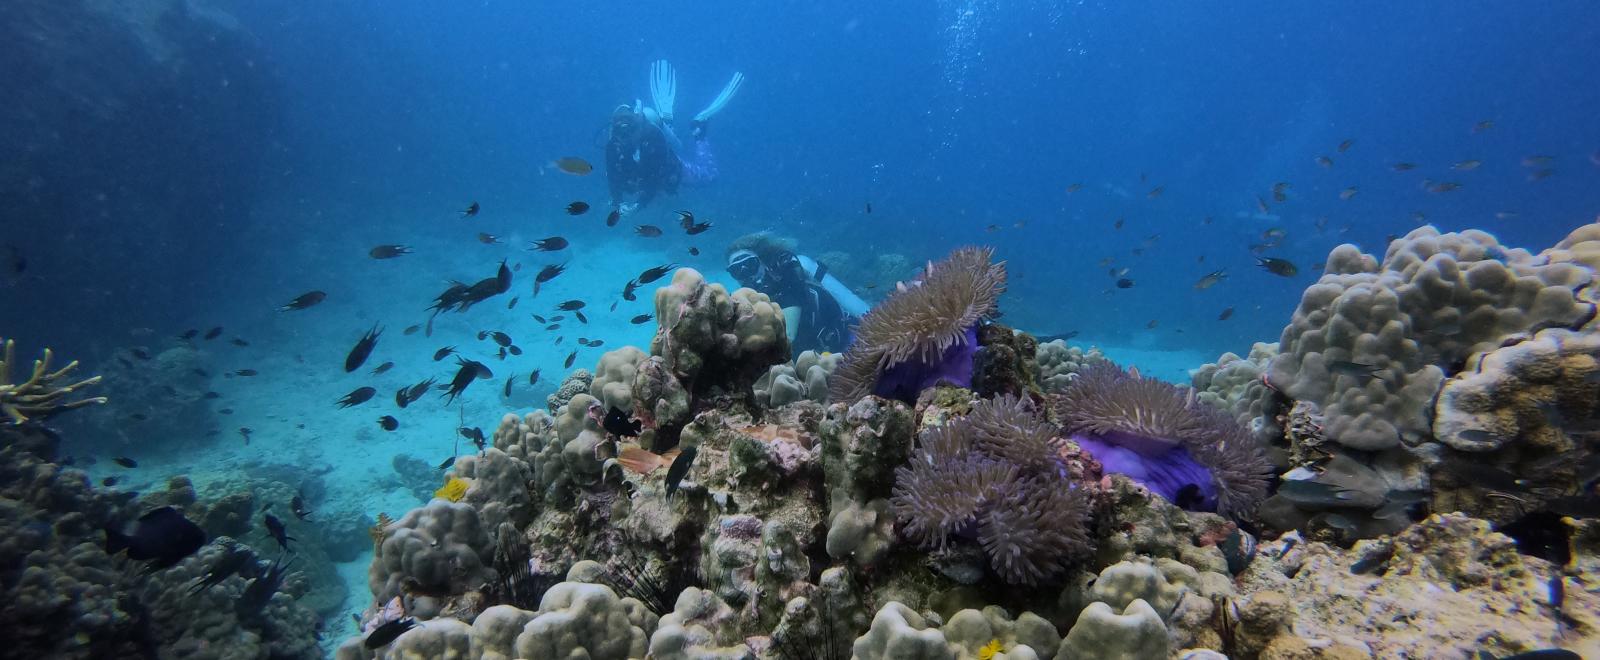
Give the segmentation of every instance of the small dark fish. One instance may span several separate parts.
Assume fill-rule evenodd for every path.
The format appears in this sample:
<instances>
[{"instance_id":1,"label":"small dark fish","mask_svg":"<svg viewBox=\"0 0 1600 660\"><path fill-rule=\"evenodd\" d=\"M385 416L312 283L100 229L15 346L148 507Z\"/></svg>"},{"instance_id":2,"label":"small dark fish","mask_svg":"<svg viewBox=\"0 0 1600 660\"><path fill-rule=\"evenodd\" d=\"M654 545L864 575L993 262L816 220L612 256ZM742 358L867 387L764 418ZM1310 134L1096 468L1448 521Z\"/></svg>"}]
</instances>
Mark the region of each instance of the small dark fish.
<instances>
[{"instance_id":1,"label":"small dark fish","mask_svg":"<svg viewBox=\"0 0 1600 660\"><path fill-rule=\"evenodd\" d=\"M582 323L587 324L588 320L586 316L580 311L574 311L573 313L575 318Z\"/></svg>"},{"instance_id":2,"label":"small dark fish","mask_svg":"<svg viewBox=\"0 0 1600 660\"><path fill-rule=\"evenodd\" d=\"M866 202L865 205L865 214L872 214L872 206L870 202Z\"/></svg>"},{"instance_id":3,"label":"small dark fish","mask_svg":"<svg viewBox=\"0 0 1600 660\"><path fill-rule=\"evenodd\" d=\"M1114 223L1114 229L1119 230L1124 227L1125 222L1125 218L1118 218Z\"/></svg>"},{"instance_id":4,"label":"small dark fish","mask_svg":"<svg viewBox=\"0 0 1600 660\"><path fill-rule=\"evenodd\" d=\"M514 374L509 376L505 382L503 390L503 396L507 398L511 397L511 391L514 378Z\"/></svg>"},{"instance_id":5,"label":"small dark fish","mask_svg":"<svg viewBox=\"0 0 1600 660\"><path fill-rule=\"evenodd\" d=\"M206 333L203 337L206 340L213 340L220 336L223 332L223 328L219 326L213 328Z\"/></svg>"},{"instance_id":6,"label":"small dark fish","mask_svg":"<svg viewBox=\"0 0 1600 660\"><path fill-rule=\"evenodd\" d=\"M376 246L369 251L369 256L374 259L390 259L409 254L413 252L412 248L402 245L390 244Z\"/></svg>"},{"instance_id":7,"label":"small dark fish","mask_svg":"<svg viewBox=\"0 0 1600 660\"><path fill-rule=\"evenodd\" d=\"M697 235L705 232L712 228L712 223L706 222L701 222L699 223L695 223L689 226L685 227L686 235Z\"/></svg>"},{"instance_id":8,"label":"small dark fish","mask_svg":"<svg viewBox=\"0 0 1600 660\"><path fill-rule=\"evenodd\" d=\"M624 300L631 301L635 301L637 298L634 291L641 285L637 280L629 280L623 289L622 296Z\"/></svg>"},{"instance_id":9,"label":"small dark fish","mask_svg":"<svg viewBox=\"0 0 1600 660\"><path fill-rule=\"evenodd\" d=\"M1206 274L1193 285L1196 290L1205 290L1219 283L1227 277L1226 269L1222 269Z\"/></svg>"},{"instance_id":10,"label":"small dark fish","mask_svg":"<svg viewBox=\"0 0 1600 660\"><path fill-rule=\"evenodd\" d=\"M253 369L241 369L232 373L235 375L243 377L251 377L255 376L259 374L259 372Z\"/></svg>"},{"instance_id":11,"label":"small dark fish","mask_svg":"<svg viewBox=\"0 0 1600 660\"><path fill-rule=\"evenodd\" d=\"M441 361L446 357L456 352L454 346L448 346L437 350L433 356L433 360L436 362Z\"/></svg>"},{"instance_id":12,"label":"small dark fish","mask_svg":"<svg viewBox=\"0 0 1600 660\"><path fill-rule=\"evenodd\" d=\"M306 521L308 516L313 512L308 509L303 499L300 495L295 495L291 501L291 511L299 520Z\"/></svg>"},{"instance_id":13,"label":"small dark fish","mask_svg":"<svg viewBox=\"0 0 1600 660\"><path fill-rule=\"evenodd\" d=\"M231 408L223 408L216 411L221 414L230 415L235 411Z\"/></svg>"},{"instance_id":14,"label":"small dark fish","mask_svg":"<svg viewBox=\"0 0 1600 660\"><path fill-rule=\"evenodd\" d=\"M680 454L673 462L669 468L665 479L666 497L670 498L677 489L683 479L687 475L697 453L697 447L691 446L682 449Z\"/></svg>"},{"instance_id":15,"label":"small dark fish","mask_svg":"<svg viewBox=\"0 0 1600 660\"><path fill-rule=\"evenodd\" d=\"M345 372L350 373L357 369L367 360L375 346L376 342L381 334L382 330L376 323L357 343L347 355L345 363Z\"/></svg>"},{"instance_id":16,"label":"small dark fish","mask_svg":"<svg viewBox=\"0 0 1600 660\"><path fill-rule=\"evenodd\" d=\"M566 206L566 210L569 214L575 216L584 214L590 209L590 205L582 201L575 201Z\"/></svg>"},{"instance_id":17,"label":"small dark fish","mask_svg":"<svg viewBox=\"0 0 1600 660\"><path fill-rule=\"evenodd\" d=\"M140 360L149 360L153 358L152 354L148 351L142 348L130 348L130 353Z\"/></svg>"},{"instance_id":18,"label":"small dark fish","mask_svg":"<svg viewBox=\"0 0 1600 660\"><path fill-rule=\"evenodd\" d=\"M633 324L642 324L647 323L653 319L653 314L646 313L634 316L630 321Z\"/></svg>"},{"instance_id":19,"label":"small dark fish","mask_svg":"<svg viewBox=\"0 0 1600 660\"><path fill-rule=\"evenodd\" d=\"M555 236L546 238L532 241L529 246L529 250L546 251L558 251L569 247L569 241L563 237Z\"/></svg>"},{"instance_id":20,"label":"small dark fish","mask_svg":"<svg viewBox=\"0 0 1600 660\"><path fill-rule=\"evenodd\" d=\"M205 532L173 507L168 506L152 510L139 518L131 535L114 528L106 528L106 552L112 556L126 549L129 559L143 561L148 560L147 568L152 571L171 567L198 551L208 541Z\"/></svg>"},{"instance_id":21,"label":"small dark fish","mask_svg":"<svg viewBox=\"0 0 1600 660\"><path fill-rule=\"evenodd\" d=\"M700 256L700 250L696 247L692 246L686 251L692 256Z\"/></svg>"},{"instance_id":22,"label":"small dark fish","mask_svg":"<svg viewBox=\"0 0 1600 660\"><path fill-rule=\"evenodd\" d=\"M586 337L581 337L576 340L579 345L585 346L589 346L589 341Z\"/></svg>"},{"instance_id":23,"label":"small dark fish","mask_svg":"<svg viewBox=\"0 0 1600 660\"><path fill-rule=\"evenodd\" d=\"M377 420L378 424L386 431L393 431L397 429L399 425L398 421L394 416L386 415L381 417Z\"/></svg>"},{"instance_id":24,"label":"small dark fish","mask_svg":"<svg viewBox=\"0 0 1600 660\"><path fill-rule=\"evenodd\" d=\"M486 365L480 362L467 360L468 364L476 369L475 377L478 379L483 380L489 379L494 377L492 370Z\"/></svg>"},{"instance_id":25,"label":"small dark fish","mask_svg":"<svg viewBox=\"0 0 1600 660\"><path fill-rule=\"evenodd\" d=\"M462 218L476 216L479 212L481 207L478 202L474 201L463 211L461 213Z\"/></svg>"},{"instance_id":26,"label":"small dark fish","mask_svg":"<svg viewBox=\"0 0 1600 660\"><path fill-rule=\"evenodd\" d=\"M1375 377L1376 373L1385 369L1372 365L1348 361L1334 361L1327 364L1330 373L1349 376L1363 382L1368 379Z\"/></svg>"},{"instance_id":27,"label":"small dark fish","mask_svg":"<svg viewBox=\"0 0 1600 660\"><path fill-rule=\"evenodd\" d=\"M239 427L238 432L243 439L245 445L248 446L250 442L253 431L253 429L246 427Z\"/></svg>"},{"instance_id":28,"label":"small dark fish","mask_svg":"<svg viewBox=\"0 0 1600 660\"><path fill-rule=\"evenodd\" d=\"M594 339L589 342L589 347L599 347L604 345L604 340Z\"/></svg>"},{"instance_id":29,"label":"small dark fish","mask_svg":"<svg viewBox=\"0 0 1600 660\"><path fill-rule=\"evenodd\" d=\"M1149 329L1155 329L1158 325L1158 320L1152 319L1147 323L1146 328Z\"/></svg>"},{"instance_id":30,"label":"small dark fish","mask_svg":"<svg viewBox=\"0 0 1600 660\"><path fill-rule=\"evenodd\" d=\"M371 375L377 375L382 374L393 368L394 364L392 361L387 361L372 370Z\"/></svg>"},{"instance_id":31,"label":"small dark fish","mask_svg":"<svg viewBox=\"0 0 1600 660\"><path fill-rule=\"evenodd\" d=\"M517 296L515 296L508 301L507 310L513 309L517 304L520 298Z\"/></svg>"},{"instance_id":32,"label":"small dark fish","mask_svg":"<svg viewBox=\"0 0 1600 660\"><path fill-rule=\"evenodd\" d=\"M118 477L107 477L102 480L101 483L103 487L113 487L119 481Z\"/></svg>"},{"instance_id":33,"label":"small dark fish","mask_svg":"<svg viewBox=\"0 0 1600 660\"><path fill-rule=\"evenodd\" d=\"M1164 190L1164 186L1158 186L1151 190L1147 194L1147 198L1152 199L1158 198Z\"/></svg>"},{"instance_id":34,"label":"small dark fish","mask_svg":"<svg viewBox=\"0 0 1600 660\"><path fill-rule=\"evenodd\" d=\"M1121 278L1116 281L1117 288L1124 289L1132 288L1134 285L1134 281L1128 278Z\"/></svg>"},{"instance_id":35,"label":"small dark fish","mask_svg":"<svg viewBox=\"0 0 1600 660\"><path fill-rule=\"evenodd\" d=\"M548 322L546 318L538 314L532 314L531 317L537 322L541 324L547 324Z\"/></svg>"},{"instance_id":36,"label":"small dark fish","mask_svg":"<svg viewBox=\"0 0 1600 660\"><path fill-rule=\"evenodd\" d=\"M540 286L544 283L552 280L563 273L566 268L566 263L560 264L551 264L544 266L536 276L533 295L537 296Z\"/></svg>"},{"instance_id":37,"label":"small dark fish","mask_svg":"<svg viewBox=\"0 0 1600 660\"><path fill-rule=\"evenodd\" d=\"M230 341L233 345L240 347L246 347L250 345L247 341L241 338L235 338Z\"/></svg>"},{"instance_id":38,"label":"small dark fish","mask_svg":"<svg viewBox=\"0 0 1600 660\"><path fill-rule=\"evenodd\" d=\"M695 224L696 220L692 212L681 210L676 212L679 216L680 226L686 230Z\"/></svg>"},{"instance_id":39,"label":"small dark fish","mask_svg":"<svg viewBox=\"0 0 1600 660\"><path fill-rule=\"evenodd\" d=\"M614 227L619 223L621 216L620 209L614 208L608 215L605 222L607 227Z\"/></svg>"},{"instance_id":40,"label":"small dark fish","mask_svg":"<svg viewBox=\"0 0 1600 660\"><path fill-rule=\"evenodd\" d=\"M456 456L453 456L448 458L436 467L436 469L442 471L448 469L453 466L456 460Z\"/></svg>"},{"instance_id":41,"label":"small dark fish","mask_svg":"<svg viewBox=\"0 0 1600 660\"><path fill-rule=\"evenodd\" d=\"M446 393L442 395L446 400L447 404L452 402L465 391L466 387L478 378L480 364L475 362L466 360L458 357L459 369L448 385L440 386Z\"/></svg>"},{"instance_id":42,"label":"small dark fish","mask_svg":"<svg viewBox=\"0 0 1600 660\"><path fill-rule=\"evenodd\" d=\"M482 429L478 427L463 427L458 427L458 434L462 437L480 444L486 441L484 433Z\"/></svg>"},{"instance_id":43,"label":"small dark fish","mask_svg":"<svg viewBox=\"0 0 1600 660\"><path fill-rule=\"evenodd\" d=\"M1340 200L1348 200L1354 197L1358 193L1359 189L1353 186L1342 190L1339 194Z\"/></svg>"},{"instance_id":44,"label":"small dark fish","mask_svg":"<svg viewBox=\"0 0 1600 660\"><path fill-rule=\"evenodd\" d=\"M493 331L488 334L493 338L495 343L502 347L509 346L513 343L512 338L504 332L498 331Z\"/></svg>"},{"instance_id":45,"label":"small dark fish","mask_svg":"<svg viewBox=\"0 0 1600 660\"><path fill-rule=\"evenodd\" d=\"M541 370L539 369L534 369L529 375L528 384L531 386L535 385L538 381L540 376Z\"/></svg>"},{"instance_id":46,"label":"small dark fish","mask_svg":"<svg viewBox=\"0 0 1600 660\"><path fill-rule=\"evenodd\" d=\"M553 162L554 166L566 173L581 176L589 174L593 169L592 165L582 158L569 156L560 158Z\"/></svg>"},{"instance_id":47,"label":"small dark fish","mask_svg":"<svg viewBox=\"0 0 1600 660\"><path fill-rule=\"evenodd\" d=\"M564 361L564 368L571 368L574 363L578 353L576 349L570 353Z\"/></svg>"},{"instance_id":48,"label":"small dark fish","mask_svg":"<svg viewBox=\"0 0 1600 660\"><path fill-rule=\"evenodd\" d=\"M396 392L396 399L397 405L401 408L405 408L411 403L419 399L425 394L427 390L435 384L437 378L429 378L429 379L419 382L407 388L402 388Z\"/></svg>"},{"instance_id":49,"label":"small dark fish","mask_svg":"<svg viewBox=\"0 0 1600 660\"><path fill-rule=\"evenodd\" d=\"M1337 151L1340 153L1346 152L1354 143L1354 139L1346 139L1341 142L1337 147Z\"/></svg>"},{"instance_id":50,"label":"small dark fish","mask_svg":"<svg viewBox=\"0 0 1600 660\"><path fill-rule=\"evenodd\" d=\"M612 406L603 421L603 428L608 432L623 438L638 436L642 428L642 422L631 418L628 414L616 406Z\"/></svg>"},{"instance_id":51,"label":"small dark fish","mask_svg":"<svg viewBox=\"0 0 1600 660\"><path fill-rule=\"evenodd\" d=\"M1357 575L1371 573L1386 564L1393 556L1395 547L1391 544L1378 546L1360 560L1350 566L1350 573Z\"/></svg>"},{"instance_id":52,"label":"small dark fish","mask_svg":"<svg viewBox=\"0 0 1600 660\"><path fill-rule=\"evenodd\" d=\"M114 463L125 468L135 468L138 466L137 462L133 459L125 457L117 457L113 459Z\"/></svg>"},{"instance_id":53,"label":"small dark fish","mask_svg":"<svg viewBox=\"0 0 1600 660\"><path fill-rule=\"evenodd\" d=\"M316 305L325 300L327 293L320 291L311 291L297 297L288 303L278 308L279 312L286 311L303 310Z\"/></svg>"},{"instance_id":54,"label":"small dark fish","mask_svg":"<svg viewBox=\"0 0 1600 660\"><path fill-rule=\"evenodd\" d=\"M483 232L479 232L477 236L481 243L490 245L502 243L502 239L495 235Z\"/></svg>"},{"instance_id":55,"label":"small dark fish","mask_svg":"<svg viewBox=\"0 0 1600 660\"><path fill-rule=\"evenodd\" d=\"M371 650L383 647L391 643L401 635L417 626L415 619L411 618L402 618L382 624L371 632L363 642L365 648ZM586 174L587 170L581 173L573 172L579 174Z\"/></svg>"},{"instance_id":56,"label":"small dark fish","mask_svg":"<svg viewBox=\"0 0 1600 660\"><path fill-rule=\"evenodd\" d=\"M1325 168L1331 168L1334 164L1331 158L1324 155L1320 155L1315 158L1315 162Z\"/></svg>"},{"instance_id":57,"label":"small dark fish","mask_svg":"<svg viewBox=\"0 0 1600 660\"><path fill-rule=\"evenodd\" d=\"M1234 307L1231 306L1224 309L1218 316L1217 320L1222 321L1228 320L1233 314L1235 310Z\"/></svg>"},{"instance_id":58,"label":"small dark fish","mask_svg":"<svg viewBox=\"0 0 1600 660\"><path fill-rule=\"evenodd\" d=\"M514 344L505 348L511 355L516 356L520 356L523 354L523 350L519 347Z\"/></svg>"},{"instance_id":59,"label":"small dark fish","mask_svg":"<svg viewBox=\"0 0 1600 660\"><path fill-rule=\"evenodd\" d=\"M634 232L641 237L658 237L664 234L660 228L653 225L637 225Z\"/></svg>"},{"instance_id":60,"label":"small dark fish","mask_svg":"<svg viewBox=\"0 0 1600 660\"><path fill-rule=\"evenodd\" d=\"M264 515L264 522L269 534L280 546L284 551L290 551L288 542L297 539L287 535L286 528L282 521L269 513Z\"/></svg>"},{"instance_id":61,"label":"small dark fish","mask_svg":"<svg viewBox=\"0 0 1600 660\"><path fill-rule=\"evenodd\" d=\"M187 341L193 339L200 334L198 329L190 329L185 332L179 336L179 339Z\"/></svg>"},{"instance_id":62,"label":"small dark fish","mask_svg":"<svg viewBox=\"0 0 1600 660\"><path fill-rule=\"evenodd\" d=\"M617 307L619 303L618 301L613 301L608 308L610 312L615 312Z\"/></svg>"},{"instance_id":63,"label":"small dark fish","mask_svg":"<svg viewBox=\"0 0 1600 660\"><path fill-rule=\"evenodd\" d=\"M337 401L340 408L346 408L361 404L371 399L376 393L376 389L370 386L366 386L354 390Z\"/></svg>"},{"instance_id":64,"label":"small dark fish","mask_svg":"<svg viewBox=\"0 0 1600 660\"><path fill-rule=\"evenodd\" d=\"M565 314L558 314L549 318L549 321L553 323L555 322L559 322L565 319Z\"/></svg>"},{"instance_id":65,"label":"small dark fish","mask_svg":"<svg viewBox=\"0 0 1600 660\"><path fill-rule=\"evenodd\" d=\"M1415 163L1405 162L1398 162L1390 166L1393 171L1400 172L1412 170L1416 168Z\"/></svg>"},{"instance_id":66,"label":"small dark fish","mask_svg":"<svg viewBox=\"0 0 1600 660\"><path fill-rule=\"evenodd\" d=\"M403 335L409 336L414 334L422 329L422 326L419 324L415 324L405 328L403 331Z\"/></svg>"},{"instance_id":67,"label":"small dark fish","mask_svg":"<svg viewBox=\"0 0 1600 660\"><path fill-rule=\"evenodd\" d=\"M562 326L558 323L553 323L545 326L544 330L549 331L559 330Z\"/></svg>"},{"instance_id":68,"label":"small dark fish","mask_svg":"<svg viewBox=\"0 0 1600 660\"><path fill-rule=\"evenodd\" d=\"M657 280L671 272L677 267L677 264L670 263L664 265L653 267L641 273L635 281L640 285L647 284Z\"/></svg>"},{"instance_id":69,"label":"small dark fish","mask_svg":"<svg viewBox=\"0 0 1600 660\"><path fill-rule=\"evenodd\" d=\"M1265 258L1257 257L1258 265L1272 274L1284 277L1292 277L1298 274L1298 267L1290 261L1283 259L1269 257Z\"/></svg>"},{"instance_id":70,"label":"small dark fish","mask_svg":"<svg viewBox=\"0 0 1600 660\"><path fill-rule=\"evenodd\" d=\"M587 305L584 301L575 299L562 302L556 308L557 310L566 311L572 311L581 309Z\"/></svg>"}]
</instances>

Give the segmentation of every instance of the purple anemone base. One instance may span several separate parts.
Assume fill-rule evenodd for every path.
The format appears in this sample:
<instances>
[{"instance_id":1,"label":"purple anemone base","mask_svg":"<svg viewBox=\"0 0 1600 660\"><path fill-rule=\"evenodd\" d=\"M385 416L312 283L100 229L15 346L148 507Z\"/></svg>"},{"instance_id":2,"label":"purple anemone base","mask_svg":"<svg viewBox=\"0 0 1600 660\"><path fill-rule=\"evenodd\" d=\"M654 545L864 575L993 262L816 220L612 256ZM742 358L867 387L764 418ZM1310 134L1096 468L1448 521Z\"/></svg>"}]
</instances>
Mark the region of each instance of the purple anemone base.
<instances>
[{"instance_id":1,"label":"purple anemone base","mask_svg":"<svg viewBox=\"0 0 1600 660\"><path fill-rule=\"evenodd\" d=\"M1074 434L1072 439L1102 464L1105 472L1122 474L1140 483L1153 492L1172 502L1196 511L1215 511L1217 504L1217 488L1210 470L1198 463L1182 445L1148 438L1136 448L1117 442L1120 438ZM1194 486L1188 492L1184 492L1187 486Z\"/></svg>"},{"instance_id":2,"label":"purple anemone base","mask_svg":"<svg viewBox=\"0 0 1600 660\"><path fill-rule=\"evenodd\" d=\"M893 366L880 373L872 393L878 396L913 403L922 391L943 381L965 388L970 388L973 374L973 359L978 348L977 335L977 325L966 328L962 341L947 348L936 363L930 364L916 358Z\"/></svg>"}]
</instances>

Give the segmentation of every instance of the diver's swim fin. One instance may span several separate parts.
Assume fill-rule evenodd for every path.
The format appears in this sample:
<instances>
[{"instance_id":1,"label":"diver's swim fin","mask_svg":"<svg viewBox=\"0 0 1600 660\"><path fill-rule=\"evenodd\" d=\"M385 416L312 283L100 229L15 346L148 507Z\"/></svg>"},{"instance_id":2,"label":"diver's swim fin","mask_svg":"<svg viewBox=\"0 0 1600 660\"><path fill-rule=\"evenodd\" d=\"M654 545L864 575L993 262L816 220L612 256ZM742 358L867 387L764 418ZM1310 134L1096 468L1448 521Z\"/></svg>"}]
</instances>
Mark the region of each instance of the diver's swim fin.
<instances>
[{"instance_id":1,"label":"diver's swim fin","mask_svg":"<svg viewBox=\"0 0 1600 660\"><path fill-rule=\"evenodd\" d=\"M744 77L742 73L736 72L718 96L704 109L695 115L694 122L704 122L722 110L737 92L742 84Z\"/></svg>"},{"instance_id":2,"label":"diver's swim fin","mask_svg":"<svg viewBox=\"0 0 1600 660\"><path fill-rule=\"evenodd\" d=\"M663 121L670 123L673 118L677 85L675 71L670 63L665 59L652 62L650 87L655 109Z\"/></svg>"}]
</instances>

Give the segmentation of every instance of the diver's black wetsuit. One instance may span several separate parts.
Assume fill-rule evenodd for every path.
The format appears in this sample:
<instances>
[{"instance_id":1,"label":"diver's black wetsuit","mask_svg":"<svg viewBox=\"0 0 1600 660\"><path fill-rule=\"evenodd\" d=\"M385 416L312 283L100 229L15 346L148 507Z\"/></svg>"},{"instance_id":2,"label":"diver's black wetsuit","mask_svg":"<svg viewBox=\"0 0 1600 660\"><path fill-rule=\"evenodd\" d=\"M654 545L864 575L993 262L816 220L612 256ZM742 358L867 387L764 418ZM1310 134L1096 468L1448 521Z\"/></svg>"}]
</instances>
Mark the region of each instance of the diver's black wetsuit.
<instances>
[{"instance_id":1,"label":"diver's black wetsuit","mask_svg":"<svg viewBox=\"0 0 1600 660\"><path fill-rule=\"evenodd\" d=\"M613 204L623 202L626 195L638 194L637 202L642 208L660 193L676 194L682 177L682 165L660 128L645 121L641 127L638 142L630 143L614 138L606 142L606 160L608 183Z\"/></svg>"},{"instance_id":2,"label":"diver's black wetsuit","mask_svg":"<svg viewBox=\"0 0 1600 660\"><path fill-rule=\"evenodd\" d=\"M796 355L806 350L840 352L844 351L850 342L849 319L833 295L812 279L801 273L797 263L792 272L770 291L762 291L782 307L799 307L799 324L791 350Z\"/></svg>"}]
</instances>

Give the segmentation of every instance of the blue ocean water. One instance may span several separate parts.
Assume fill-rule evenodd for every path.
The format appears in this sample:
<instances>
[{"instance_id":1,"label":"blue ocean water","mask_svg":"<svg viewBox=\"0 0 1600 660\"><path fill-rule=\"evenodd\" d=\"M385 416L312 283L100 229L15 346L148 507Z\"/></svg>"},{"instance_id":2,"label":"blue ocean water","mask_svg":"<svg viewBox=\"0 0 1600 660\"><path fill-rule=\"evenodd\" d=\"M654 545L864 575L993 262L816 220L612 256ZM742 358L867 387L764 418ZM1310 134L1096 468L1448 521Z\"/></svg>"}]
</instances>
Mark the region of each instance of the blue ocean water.
<instances>
[{"instance_id":1,"label":"blue ocean water","mask_svg":"<svg viewBox=\"0 0 1600 660\"><path fill-rule=\"evenodd\" d=\"M1041 334L1079 333L1073 340L1178 383L1199 363L1276 337L1331 247L1348 242L1381 256L1387 238L1429 223L1443 230L1486 229L1511 246L1545 247L1595 217L1600 205L1600 61L1592 56L1600 30L1592 3L1379 3L1284 7L1277 3L962 2L660 3L203 2L151 4L133 20L81 20L87 4L30 2L0 22L0 39L33 44L0 56L0 67L16 92L6 109L3 256L12 264L0 286L0 331L29 356L45 345L99 373L135 346L164 351L187 329L225 328L218 340L196 342L212 413L179 433L146 434L127 416L164 413L111 401L128 452L141 460L130 480L154 485L176 471L221 481L242 462L273 460L330 466L330 510L399 512L418 504L405 490L371 491L397 452L436 462L458 450L457 425L492 427L502 413L542 407L576 348L575 367L592 367L605 349L648 343L653 326L628 321L652 310L649 291L608 311L627 279L661 263L691 266L728 285L722 250L731 238L762 229L797 238L806 255L840 253L858 266L834 270L868 300L894 288L870 266L880 254L901 254L912 267L965 244L993 245L1011 273L1003 322ZM692 114L737 70L747 82L708 130L722 169L718 181L654 203L616 228L604 227L606 194L600 140L612 107L648 97L649 63L667 58L679 71L679 115ZM502 259L519 267L513 292L465 313L439 315L431 335L403 335L448 281L490 277ZM397 388L451 372L431 354L449 345L495 369L453 408L432 396L397 413L388 396ZM374 323L386 329L367 368L348 375L339 368L348 348ZM1259 253L1298 264L1299 275L1280 278L1257 267L1251 249L1270 228L1284 231L1282 243ZM548 330L530 319L569 299L586 300L589 323ZM508 332L526 353L500 361L477 331ZM716 226L698 237L672 231L681 208ZM343 411L333 401L367 384L379 390L374 402ZM328 292L324 304L294 313L276 308L311 289ZM551 255L524 250L529 240L560 235L573 247ZM409 244L416 253L381 262L366 255L375 244ZM572 155L596 164L590 176L564 174L551 163ZM532 296L532 274L554 262L569 269ZM361 607L365 560L350 562L352 610ZM400 417L401 429L389 434L372 422L383 413ZM631 224L666 226L665 237L637 237ZM1194 283L1217 269L1228 278L1202 291ZM580 217L563 210L574 200L596 207ZM1460 183L1459 190L1428 192L1427 181ZM388 360L396 367L375 377L366 370Z\"/></svg>"}]
</instances>

